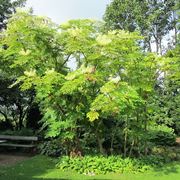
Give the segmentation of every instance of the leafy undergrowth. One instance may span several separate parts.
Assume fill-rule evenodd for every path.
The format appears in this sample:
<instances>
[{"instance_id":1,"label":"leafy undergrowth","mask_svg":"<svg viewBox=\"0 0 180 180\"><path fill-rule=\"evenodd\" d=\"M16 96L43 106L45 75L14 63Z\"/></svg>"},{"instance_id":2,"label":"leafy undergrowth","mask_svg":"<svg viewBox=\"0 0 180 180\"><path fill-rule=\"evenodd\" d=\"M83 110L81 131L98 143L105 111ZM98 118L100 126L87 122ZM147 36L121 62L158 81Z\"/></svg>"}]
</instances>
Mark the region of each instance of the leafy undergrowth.
<instances>
[{"instance_id":1,"label":"leafy undergrowth","mask_svg":"<svg viewBox=\"0 0 180 180\"><path fill-rule=\"evenodd\" d=\"M176 162L168 164L160 168L153 169L144 173L132 174L134 173L108 173L104 175L84 175L71 171L65 171L65 172L56 167L56 162L55 160L45 156L37 156L30 159L10 167L6 167L0 168L0 180L42 180L40 179L49 180L77 180L98 179L105 180L103 179L114 180L112 179L120 180L118 179L125 180L130 180L135 179L140 180L138 179L147 180L158 179L163 180L180 179L180 162Z\"/></svg>"},{"instance_id":2,"label":"leafy undergrowth","mask_svg":"<svg viewBox=\"0 0 180 180\"><path fill-rule=\"evenodd\" d=\"M137 159L129 158L125 158L125 159L120 156L110 156L106 157L102 156L94 156L74 157L64 156L60 158L58 163L57 166L58 167L62 170L72 170L77 172L81 174L90 175L104 174L111 173L121 173L119 174L126 173L141 173L156 168L161 167L165 164L166 164L167 159L166 159L161 156L158 156L153 155L145 157L144 157Z\"/></svg>"}]
</instances>

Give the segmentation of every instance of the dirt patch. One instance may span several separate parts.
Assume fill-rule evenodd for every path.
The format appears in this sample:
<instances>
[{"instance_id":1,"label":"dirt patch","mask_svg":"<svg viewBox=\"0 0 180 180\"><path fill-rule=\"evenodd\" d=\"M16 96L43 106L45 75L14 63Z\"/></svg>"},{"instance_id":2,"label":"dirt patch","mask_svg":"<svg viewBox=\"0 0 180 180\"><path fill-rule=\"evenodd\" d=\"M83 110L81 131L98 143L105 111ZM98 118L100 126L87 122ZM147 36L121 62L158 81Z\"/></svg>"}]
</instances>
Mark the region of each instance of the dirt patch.
<instances>
[{"instance_id":1,"label":"dirt patch","mask_svg":"<svg viewBox=\"0 0 180 180\"><path fill-rule=\"evenodd\" d=\"M179 137L177 138L176 139L176 143L180 144L180 137Z\"/></svg>"},{"instance_id":2,"label":"dirt patch","mask_svg":"<svg viewBox=\"0 0 180 180\"><path fill-rule=\"evenodd\" d=\"M0 167L5 166L10 166L17 163L18 162L20 162L30 158L31 156L32 158L32 155L19 153L14 153L10 154L0 153Z\"/></svg>"}]
</instances>

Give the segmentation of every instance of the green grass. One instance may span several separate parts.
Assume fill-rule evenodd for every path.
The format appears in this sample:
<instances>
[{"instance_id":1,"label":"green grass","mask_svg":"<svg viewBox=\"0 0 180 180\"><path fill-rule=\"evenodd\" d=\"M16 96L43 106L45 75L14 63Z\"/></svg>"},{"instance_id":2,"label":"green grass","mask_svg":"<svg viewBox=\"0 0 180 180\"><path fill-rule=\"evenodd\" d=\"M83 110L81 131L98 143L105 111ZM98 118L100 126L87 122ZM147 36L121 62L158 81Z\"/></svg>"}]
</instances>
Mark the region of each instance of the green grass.
<instances>
[{"instance_id":1,"label":"green grass","mask_svg":"<svg viewBox=\"0 0 180 180\"><path fill-rule=\"evenodd\" d=\"M64 172L60 170L55 167L55 162L50 158L43 156L37 156L30 159L10 167L1 167L0 170L0 180L42 180L40 179L49 180L81 180L92 179L96 180L100 179L102 180L106 179L111 180L115 179L120 180L147 180L152 180L156 179L163 180L176 180L180 179L180 162L172 163L160 169L157 169L153 171L140 174L111 174L92 176L88 176L82 175L72 172Z\"/></svg>"}]
</instances>

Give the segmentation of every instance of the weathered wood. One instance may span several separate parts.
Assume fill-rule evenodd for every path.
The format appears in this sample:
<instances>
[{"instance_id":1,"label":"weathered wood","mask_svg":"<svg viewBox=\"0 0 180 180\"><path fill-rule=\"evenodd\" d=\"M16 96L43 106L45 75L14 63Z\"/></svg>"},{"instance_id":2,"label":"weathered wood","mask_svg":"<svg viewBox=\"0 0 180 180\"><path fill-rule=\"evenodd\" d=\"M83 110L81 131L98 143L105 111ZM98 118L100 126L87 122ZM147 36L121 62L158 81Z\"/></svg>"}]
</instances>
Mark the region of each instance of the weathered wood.
<instances>
[{"instance_id":1,"label":"weathered wood","mask_svg":"<svg viewBox=\"0 0 180 180\"><path fill-rule=\"evenodd\" d=\"M26 148L31 147L35 147L35 145L31 144L30 145L24 144L15 144L5 143L1 143L0 146L4 146L15 147L28 147Z\"/></svg>"},{"instance_id":2,"label":"weathered wood","mask_svg":"<svg viewBox=\"0 0 180 180\"><path fill-rule=\"evenodd\" d=\"M5 135L0 135L0 140L17 140L32 141L37 141L38 139L38 137L32 136L19 136Z\"/></svg>"},{"instance_id":3,"label":"weathered wood","mask_svg":"<svg viewBox=\"0 0 180 180\"><path fill-rule=\"evenodd\" d=\"M7 141L8 140L0 140L0 143L3 143Z\"/></svg>"}]
</instances>

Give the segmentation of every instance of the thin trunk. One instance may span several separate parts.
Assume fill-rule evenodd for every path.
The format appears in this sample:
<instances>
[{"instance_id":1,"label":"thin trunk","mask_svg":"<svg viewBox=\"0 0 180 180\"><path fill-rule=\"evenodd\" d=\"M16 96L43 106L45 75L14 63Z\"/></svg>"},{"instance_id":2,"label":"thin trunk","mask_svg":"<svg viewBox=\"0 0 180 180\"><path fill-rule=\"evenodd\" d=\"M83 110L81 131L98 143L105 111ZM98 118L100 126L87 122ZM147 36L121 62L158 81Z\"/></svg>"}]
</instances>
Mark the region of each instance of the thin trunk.
<instances>
[{"instance_id":1,"label":"thin trunk","mask_svg":"<svg viewBox=\"0 0 180 180\"><path fill-rule=\"evenodd\" d=\"M158 40L155 36L156 49L156 52L158 55L159 51L159 45Z\"/></svg>"},{"instance_id":2,"label":"thin trunk","mask_svg":"<svg viewBox=\"0 0 180 180\"><path fill-rule=\"evenodd\" d=\"M103 140L100 136L99 131L100 126L99 128L101 122L99 122L96 129L96 133L97 141L99 149L99 152L104 155L105 153L105 151L103 147Z\"/></svg>"},{"instance_id":3,"label":"thin trunk","mask_svg":"<svg viewBox=\"0 0 180 180\"><path fill-rule=\"evenodd\" d=\"M20 109L19 116L19 130L21 130L23 126L23 113L22 109Z\"/></svg>"},{"instance_id":4,"label":"thin trunk","mask_svg":"<svg viewBox=\"0 0 180 180\"><path fill-rule=\"evenodd\" d=\"M128 116L125 123L125 128L124 141L124 157L126 157L127 153L127 144L128 130Z\"/></svg>"},{"instance_id":5,"label":"thin trunk","mask_svg":"<svg viewBox=\"0 0 180 180\"><path fill-rule=\"evenodd\" d=\"M150 39L149 41L148 39L148 48L149 52L152 52L151 43Z\"/></svg>"},{"instance_id":6,"label":"thin trunk","mask_svg":"<svg viewBox=\"0 0 180 180\"><path fill-rule=\"evenodd\" d=\"M147 114L146 103L145 105L144 111L145 115L144 126L145 135L147 132ZM144 146L144 155L146 156L148 151L147 146L147 142L145 139Z\"/></svg>"},{"instance_id":7,"label":"thin trunk","mask_svg":"<svg viewBox=\"0 0 180 180\"><path fill-rule=\"evenodd\" d=\"M175 46L177 43L177 39L178 31L176 26L177 24L176 14L174 10L173 12L173 16L174 24L174 34L175 42Z\"/></svg>"},{"instance_id":8,"label":"thin trunk","mask_svg":"<svg viewBox=\"0 0 180 180\"><path fill-rule=\"evenodd\" d=\"M159 38L159 52L161 56L162 54L162 38Z\"/></svg>"},{"instance_id":9,"label":"thin trunk","mask_svg":"<svg viewBox=\"0 0 180 180\"><path fill-rule=\"evenodd\" d=\"M104 155L105 155L105 151L103 147L103 141L98 135L97 139L100 153Z\"/></svg>"},{"instance_id":10,"label":"thin trunk","mask_svg":"<svg viewBox=\"0 0 180 180\"><path fill-rule=\"evenodd\" d=\"M110 148L110 152L112 156L113 153L113 148L114 138L114 134L112 134L111 143Z\"/></svg>"},{"instance_id":11,"label":"thin trunk","mask_svg":"<svg viewBox=\"0 0 180 180\"><path fill-rule=\"evenodd\" d=\"M20 103L17 103L17 107L19 112L18 125L18 129L21 130L23 126L23 109Z\"/></svg>"},{"instance_id":12,"label":"thin trunk","mask_svg":"<svg viewBox=\"0 0 180 180\"><path fill-rule=\"evenodd\" d=\"M134 140L134 142L133 146L136 146L137 148L137 152L138 156L140 156L140 152L139 139L137 135ZM137 110L136 115L137 124L141 123L139 121L140 118L141 120L140 115L140 111ZM142 93L140 90L140 95Z\"/></svg>"},{"instance_id":13,"label":"thin trunk","mask_svg":"<svg viewBox=\"0 0 180 180\"><path fill-rule=\"evenodd\" d=\"M159 43L157 29L157 25L155 25L155 32L153 32L153 36L155 40L156 48L156 52L158 55L159 51Z\"/></svg>"},{"instance_id":14,"label":"thin trunk","mask_svg":"<svg viewBox=\"0 0 180 180\"><path fill-rule=\"evenodd\" d=\"M127 147L127 131L125 132L124 141L124 157L126 157Z\"/></svg>"},{"instance_id":15,"label":"thin trunk","mask_svg":"<svg viewBox=\"0 0 180 180\"><path fill-rule=\"evenodd\" d=\"M177 43L177 36L178 32L176 26L176 24L174 28L175 34L175 46Z\"/></svg>"},{"instance_id":16,"label":"thin trunk","mask_svg":"<svg viewBox=\"0 0 180 180\"><path fill-rule=\"evenodd\" d=\"M130 158L132 154L132 150L134 146L135 142L134 138L131 144L130 153L129 151L129 156Z\"/></svg>"}]
</instances>

